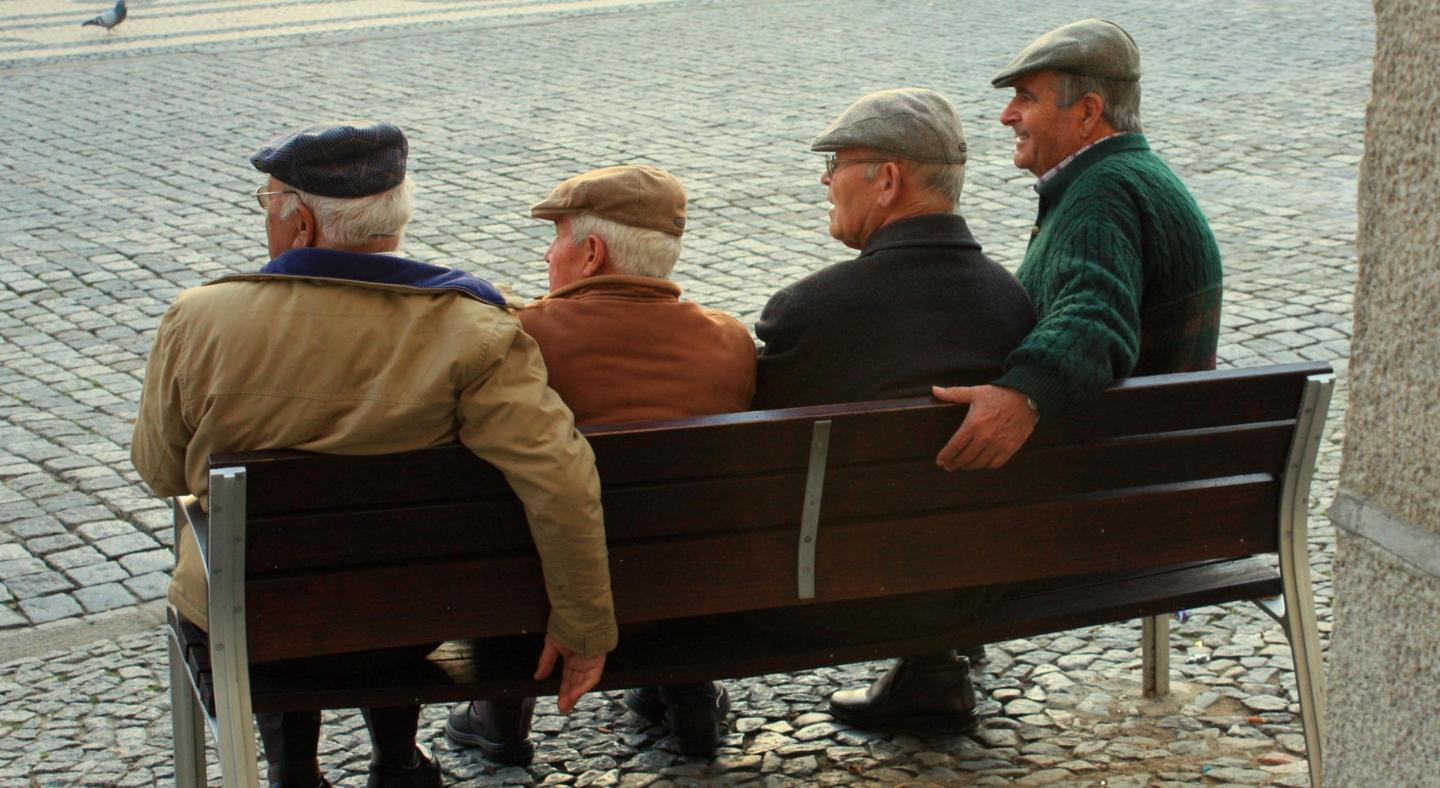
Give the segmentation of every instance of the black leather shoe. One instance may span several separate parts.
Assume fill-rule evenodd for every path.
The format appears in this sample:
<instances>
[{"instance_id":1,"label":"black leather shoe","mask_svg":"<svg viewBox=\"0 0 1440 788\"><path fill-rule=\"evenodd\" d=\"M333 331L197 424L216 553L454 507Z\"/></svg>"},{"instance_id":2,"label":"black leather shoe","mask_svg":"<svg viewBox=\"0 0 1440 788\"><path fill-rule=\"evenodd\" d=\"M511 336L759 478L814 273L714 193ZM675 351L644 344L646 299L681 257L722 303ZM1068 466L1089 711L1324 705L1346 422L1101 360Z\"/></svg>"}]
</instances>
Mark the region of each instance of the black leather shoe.
<instances>
[{"instance_id":1,"label":"black leather shoe","mask_svg":"<svg viewBox=\"0 0 1440 788\"><path fill-rule=\"evenodd\" d=\"M829 708L834 717L857 727L867 728L899 726L946 731L964 731L975 727L975 697L967 660L951 651L942 656L899 659L887 673L868 688L838 691L831 696Z\"/></svg>"},{"instance_id":2,"label":"black leather shoe","mask_svg":"<svg viewBox=\"0 0 1440 788\"><path fill-rule=\"evenodd\" d=\"M366 788L441 788L442 784L440 765L428 749L417 743L413 764L403 766L391 764L371 763Z\"/></svg>"},{"instance_id":3,"label":"black leather shoe","mask_svg":"<svg viewBox=\"0 0 1440 788\"><path fill-rule=\"evenodd\" d=\"M534 698L477 701L458 707L452 711L445 727L447 738L458 746L478 748L487 759L500 764L520 766L528 765L533 759L535 751L529 735L535 702Z\"/></svg>"},{"instance_id":4,"label":"black leather shoe","mask_svg":"<svg viewBox=\"0 0 1440 788\"><path fill-rule=\"evenodd\" d=\"M666 710L659 686L646 686L626 690L624 694L624 703L629 710L651 723L656 725L664 723Z\"/></svg>"},{"instance_id":5,"label":"black leather shoe","mask_svg":"<svg viewBox=\"0 0 1440 788\"><path fill-rule=\"evenodd\" d=\"M659 693L665 708L665 717L677 748L684 755L707 757L712 756L718 746L720 729L724 726L731 706L727 691L711 681L698 684L676 685L661 685Z\"/></svg>"},{"instance_id":6,"label":"black leather shoe","mask_svg":"<svg viewBox=\"0 0 1440 788\"><path fill-rule=\"evenodd\" d=\"M981 644L967 649L962 653L969 661L972 669L988 661L985 644Z\"/></svg>"}]
</instances>

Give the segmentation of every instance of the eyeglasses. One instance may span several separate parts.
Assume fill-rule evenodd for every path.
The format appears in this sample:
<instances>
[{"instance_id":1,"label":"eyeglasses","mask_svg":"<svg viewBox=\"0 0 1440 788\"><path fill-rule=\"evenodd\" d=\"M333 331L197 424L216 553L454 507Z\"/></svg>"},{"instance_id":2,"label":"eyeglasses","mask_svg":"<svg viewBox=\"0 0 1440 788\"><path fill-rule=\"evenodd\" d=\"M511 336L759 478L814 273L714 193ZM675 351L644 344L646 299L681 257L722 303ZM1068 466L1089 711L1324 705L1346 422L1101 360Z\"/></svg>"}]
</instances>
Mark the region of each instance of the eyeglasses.
<instances>
[{"instance_id":1,"label":"eyeglasses","mask_svg":"<svg viewBox=\"0 0 1440 788\"><path fill-rule=\"evenodd\" d=\"M265 190L265 185L260 185L253 193L261 209L267 211L271 196L282 194L295 194L295 190Z\"/></svg>"},{"instance_id":2,"label":"eyeglasses","mask_svg":"<svg viewBox=\"0 0 1440 788\"><path fill-rule=\"evenodd\" d=\"M891 161L894 159L884 158L864 158L840 159L834 155L828 155L825 160L825 170L827 176L833 177L837 170L843 165L853 163L878 163Z\"/></svg>"}]
</instances>

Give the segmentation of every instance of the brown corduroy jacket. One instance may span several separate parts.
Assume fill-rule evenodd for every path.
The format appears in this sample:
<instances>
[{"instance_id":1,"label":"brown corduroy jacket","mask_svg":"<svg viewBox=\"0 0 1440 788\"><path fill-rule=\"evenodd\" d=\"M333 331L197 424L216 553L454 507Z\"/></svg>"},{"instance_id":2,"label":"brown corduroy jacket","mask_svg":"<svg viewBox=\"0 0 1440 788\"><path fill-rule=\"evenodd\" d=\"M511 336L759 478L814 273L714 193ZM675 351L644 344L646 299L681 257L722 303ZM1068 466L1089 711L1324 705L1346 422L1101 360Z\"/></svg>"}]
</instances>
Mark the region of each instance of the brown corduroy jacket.
<instances>
[{"instance_id":1,"label":"brown corduroy jacket","mask_svg":"<svg viewBox=\"0 0 1440 788\"><path fill-rule=\"evenodd\" d=\"M727 313L679 300L680 286L663 279L625 275L605 275L587 278L561 288L527 305L518 315L525 329L539 344L550 372L550 384L574 412L577 423L589 425L745 411L755 391L756 349L747 329Z\"/></svg>"}]
</instances>

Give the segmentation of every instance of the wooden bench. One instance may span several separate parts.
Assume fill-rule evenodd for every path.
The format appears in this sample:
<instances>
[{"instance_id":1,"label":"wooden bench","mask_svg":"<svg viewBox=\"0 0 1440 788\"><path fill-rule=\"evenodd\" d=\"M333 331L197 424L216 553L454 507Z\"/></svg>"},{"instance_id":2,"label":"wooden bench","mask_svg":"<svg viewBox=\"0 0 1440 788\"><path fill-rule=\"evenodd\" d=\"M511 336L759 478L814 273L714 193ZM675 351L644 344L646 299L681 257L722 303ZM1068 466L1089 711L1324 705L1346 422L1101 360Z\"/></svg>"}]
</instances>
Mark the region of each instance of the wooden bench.
<instances>
[{"instance_id":1,"label":"wooden bench","mask_svg":"<svg viewBox=\"0 0 1440 788\"><path fill-rule=\"evenodd\" d=\"M1334 379L1328 364L1299 365L1137 378L1116 383L1082 411L1039 429L1025 449L1001 471L944 473L932 459L963 413L927 398L772 411L587 429L602 479L614 594L622 635L600 689L752 675L918 653L1142 617L1145 692L1168 691L1167 612L1235 600L1264 600L1291 642L1313 783L1319 785L1323 721L1323 687L1306 543L1307 491ZM226 785L251 785L257 780L252 711L316 709L555 693L556 683L530 680L548 610L536 556L520 507L499 473L457 446L400 455L343 458L274 451L213 457L209 518L186 506L207 558L211 585L209 638L177 619L170 629L177 783L205 783L204 721L212 725ZM1013 592L964 631L860 643L841 635L798 642L752 631L746 612L802 606L819 627L856 601L991 584L1016 584ZM428 658L360 676L278 670L269 663L449 640Z\"/></svg>"}]
</instances>

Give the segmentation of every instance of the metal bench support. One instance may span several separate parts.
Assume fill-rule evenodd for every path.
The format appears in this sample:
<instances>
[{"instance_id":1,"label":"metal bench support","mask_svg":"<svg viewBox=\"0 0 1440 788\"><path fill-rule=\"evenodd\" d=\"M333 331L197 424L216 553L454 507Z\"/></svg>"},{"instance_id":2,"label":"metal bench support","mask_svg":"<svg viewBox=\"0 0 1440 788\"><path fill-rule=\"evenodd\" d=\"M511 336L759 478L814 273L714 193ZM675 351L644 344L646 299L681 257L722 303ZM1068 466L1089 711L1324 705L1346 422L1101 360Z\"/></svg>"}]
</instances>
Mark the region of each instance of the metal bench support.
<instances>
[{"instance_id":1,"label":"metal bench support","mask_svg":"<svg viewBox=\"0 0 1440 788\"><path fill-rule=\"evenodd\" d=\"M208 782L206 769L204 729L206 716L193 687L178 642L173 634L167 634L169 659L175 781L178 788L203 788Z\"/></svg>"},{"instance_id":2,"label":"metal bench support","mask_svg":"<svg viewBox=\"0 0 1440 788\"><path fill-rule=\"evenodd\" d=\"M213 469L210 476L210 537L209 638L214 679L217 726L216 737L224 785L228 788L259 785L259 780L248 666L248 650L244 604L244 570L246 530L246 476L244 468Z\"/></svg>"},{"instance_id":3,"label":"metal bench support","mask_svg":"<svg viewBox=\"0 0 1440 788\"><path fill-rule=\"evenodd\" d=\"M1170 691L1169 658L1169 619L1167 614L1142 618L1142 674L1143 696L1147 698L1165 697Z\"/></svg>"},{"instance_id":4,"label":"metal bench support","mask_svg":"<svg viewBox=\"0 0 1440 788\"><path fill-rule=\"evenodd\" d=\"M822 501L831 426L831 420L820 420L813 423L808 470L803 502L799 541L797 551L797 595L799 599L813 599L815 595L815 571L819 521Z\"/></svg>"},{"instance_id":5,"label":"metal bench support","mask_svg":"<svg viewBox=\"0 0 1440 788\"><path fill-rule=\"evenodd\" d=\"M1282 484L1282 496L1279 514L1279 557L1283 596L1281 600L1256 603L1281 623L1292 650L1311 784L1315 788L1321 787L1326 703L1324 681L1309 564L1308 529L1308 507L1311 481L1335 380L1334 374L1307 377Z\"/></svg>"}]
</instances>

